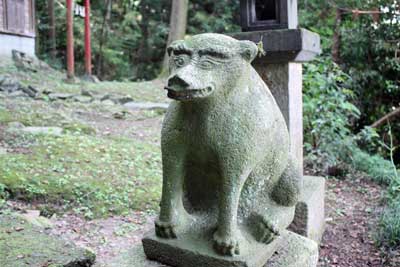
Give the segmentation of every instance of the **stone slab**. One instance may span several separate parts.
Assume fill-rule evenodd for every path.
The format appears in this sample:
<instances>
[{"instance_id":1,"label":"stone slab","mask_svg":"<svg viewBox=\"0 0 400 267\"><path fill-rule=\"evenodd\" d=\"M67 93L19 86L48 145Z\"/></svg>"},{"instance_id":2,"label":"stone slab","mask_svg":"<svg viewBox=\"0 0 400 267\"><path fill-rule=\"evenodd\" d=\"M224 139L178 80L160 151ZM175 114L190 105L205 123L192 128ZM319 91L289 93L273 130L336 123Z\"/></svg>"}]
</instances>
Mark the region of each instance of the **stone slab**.
<instances>
[{"instance_id":1,"label":"stone slab","mask_svg":"<svg viewBox=\"0 0 400 267\"><path fill-rule=\"evenodd\" d=\"M230 35L233 37L240 40L249 40L257 43L263 41L264 50L266 53L265 57L257 58L253 63L267 63L290 62L306 62L311 60L321 53L320 40L319 35L305 29L283 29L281 30L271 30L234 33Z\"/></svg>"},{"instance_id":2,"label":"stone slab","mask_svg":"<svg viewBox=\"0 0 400 267\"><path fill-rule=\"evenodd\" d=\"M176 267L196 267L200 266L205 267L263 267L267 261L273 254L276 250L278 246L285 237L286 233L281 236L268 245L256 242L251 242L247 245L242 246L240 255L235 257L223 256L218 255L213 249L213 241L210 239L206 239L201 235L194 235L190 234L181 236L179 239L163 239L156 237L153 231L142 240L145 253L149 259L156 260L165 264ZM246 236L243 240L251 240L252 236ZM256 255L251 251L257 251Z\"/></svg>"},{"instance_id":3,"label":"stone slab","mask_svg":"<svg viewBox=\"0 0 400 267\"><path fill-rule=\"evenodd\" d=\"M33 225L19 216L13 215L4 215L0 214L0 267L41 267L46 266L69 267L87 267L92 266L95 260L95 255L90 251L76 246L59 238L46 234L44 229Z\"/></svg>"},{"instance_id":4,"label":"stone slab","mask_svg":"<svg viewBox=\"0 0 400 267\"><path fill-rule=\"evenodd\" d=\"M301 198L299 202L296 207L295 216L294 220L289 229L299 234L317 242L320 243L323 234L325 229L325 178L321 177L305 176L304 179L304 184Z\"/></svg>"},{"instance_id":5,"label":"stone slab","mask_svg":"<svg viewBox=\"0 0 400 267\"><path fill-rule=\"evenodd\" d=\"M264 266L265 267L316 267L318 260L318 245L313 241L291 232L289 232L286 239L282 241L278 249L278 250ZM146 259L142 245L138 245L128 250L123 252L117 257L106 263L97 265L95 267L166 267L168 266L157 262ZM202 264L195 267L204 267ZM190 267L189 265L184 267Z\"/></svg>"},{"instance_id":6,"label":"stone slab","mask_svg":"<svg viewBox=\"0 0 400 267\"><path fill-rule=\"evenodd\" d=\"M145 102L127 102L129 103L125 103L124 106L125 107L132 110L155 110L159 109L160 110L164 110L168 109L169 104L165 103L161 103Z\"/></svg>"}]
</instances>

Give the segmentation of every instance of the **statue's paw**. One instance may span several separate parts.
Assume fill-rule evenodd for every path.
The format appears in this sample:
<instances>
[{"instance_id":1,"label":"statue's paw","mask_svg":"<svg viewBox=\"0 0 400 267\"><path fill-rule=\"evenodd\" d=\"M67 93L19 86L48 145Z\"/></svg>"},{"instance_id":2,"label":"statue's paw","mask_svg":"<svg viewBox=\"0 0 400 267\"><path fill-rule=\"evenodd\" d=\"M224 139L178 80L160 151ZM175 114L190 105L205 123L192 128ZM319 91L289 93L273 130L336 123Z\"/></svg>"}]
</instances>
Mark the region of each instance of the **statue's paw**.
<instances>
[{"instance_id":1,"label":"statue's paw","mask_svg":"<svg viewBox=\"0 0 400 267\"><path fill-rule=\"evenodd\" d=\"M214 248L217 253L224 256L231 256L238 255L240 254L239 243L235 237L231 236L223 236L223 237L218 234L218 232L215 232L213 237L214 243Z\"/></svg>"},{"instance_id":2,"label":"statue's paw","mask_svg":"<svg viewBox=\"0 0 400 267\"><path fill-rule=\"evenodd\" d=\"M156 219L155 226L156 235L161 238L172 239L173 239L177 238L176 231L176 226L174 223L170 222L164 222Z\"/></svg>"},{"instance_id":3,"label":"statue's paw","mask_svg":"<svg viewBox=\"0 0 400 267\"><path fill-rule=\"evenodd\" d=\"M257 237L257 241L261 243L268 244L272 242L274 240L280 235L279 231L272 223L267 220L261 220L260 223L259 228L260 226L259 232L259 236Z\"/></svg>"}]
</instances>

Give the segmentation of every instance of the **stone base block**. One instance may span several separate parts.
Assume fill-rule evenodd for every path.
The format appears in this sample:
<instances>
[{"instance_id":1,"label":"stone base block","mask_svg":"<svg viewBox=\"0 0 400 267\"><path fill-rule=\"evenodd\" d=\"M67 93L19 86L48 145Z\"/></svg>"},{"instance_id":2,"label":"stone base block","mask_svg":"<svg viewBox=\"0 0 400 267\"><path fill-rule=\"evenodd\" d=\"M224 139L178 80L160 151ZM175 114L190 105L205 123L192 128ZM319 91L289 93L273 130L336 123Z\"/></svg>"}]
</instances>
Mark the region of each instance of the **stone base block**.
<instances>
[{"instance_id":1,"label":"stone base block","mask_svg":"<svg viewBox=\"0 0 400 267\"><path fill-rule=\"evenodd\" d=\"M325 179L321 177L304 176L304 186L301 198L299 202L296 207L294 222L290 225L289 229L294 232L320 243L325 227Z\"/></svg>"},{"instance_id":2,"label":"stone base block","mask_svg":"<svg viewBox=\"0 0 400 267\"><path fill-rule=\"evenodd\" d=\"M158 261L165 264L176 267L196 267L200 266L205 267L263 267L268 260L274 253L282 241L285 237L287 233L278 238L268 245L256 242L246 242L246 245L241 246L241 251L239 256L231 257L218 255L213 249L213 241L203 235L186 234L176 239L162 239L155 236L152 232L142 240L145 253L149 259ZM253 237L247 236L242 239L249 240ZM251 253L256 250L258 253Z\"/></svg>"},{"instance_id":3,"label":"stone base block","mask_svg":"<svg viewBox=\"0 0 400 267\"><path fill-rule=\"evenodd\" d=\"M288 232L285 239L279 244L277 252L276 252L263 267L316 267L318 260L318 246L315 242L311 240L291 232ZM146 259L142 245L139 245L121 254L118 258L114 259L109 263L107 263L107 267L166 267L168 266L157 262ZM180 265L187 267L201 267L212 266L203 264L197 265L190 264L188 265ZM256 257L259 251L255 251L252 255L252 257ZM178 261L179 259L179 254L174 254ZM232 264L231 267L240 266ZM212 267L218 266L217 264Z\"/></svg>"}]
</instances>

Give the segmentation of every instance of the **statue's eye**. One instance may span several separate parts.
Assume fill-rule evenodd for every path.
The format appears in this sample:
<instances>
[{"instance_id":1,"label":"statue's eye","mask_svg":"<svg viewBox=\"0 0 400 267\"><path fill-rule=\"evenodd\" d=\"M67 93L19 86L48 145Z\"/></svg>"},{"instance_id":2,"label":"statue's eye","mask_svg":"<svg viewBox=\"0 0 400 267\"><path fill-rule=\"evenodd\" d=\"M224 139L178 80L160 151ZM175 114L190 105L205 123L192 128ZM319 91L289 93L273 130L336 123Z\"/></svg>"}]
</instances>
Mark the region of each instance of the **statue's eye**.
<instances>
[{"instance_id":1,"label":"statue's eye","mask_svg":"<svg viewBox=\"0 0 400 267\"><path fill-rule=\"evenodd\" d=\"M187 56L183 55L179 55L181 56L175 56L174 58L174 62L177 67L181 67L185 65L187 58Z\"/></svg>"},{"instance_id":2,"label":"statue's eye","mask_svg":"<svg viewBox=\"0 0 400 267\"><path fill-rule=\"evenodd\" d=\"M214 62L213 61L209 59L204 57L205 58L202 58L199 62L200 67L208 69L208 68L212 68L214 64Z\"/></svg>"}]
</instances>

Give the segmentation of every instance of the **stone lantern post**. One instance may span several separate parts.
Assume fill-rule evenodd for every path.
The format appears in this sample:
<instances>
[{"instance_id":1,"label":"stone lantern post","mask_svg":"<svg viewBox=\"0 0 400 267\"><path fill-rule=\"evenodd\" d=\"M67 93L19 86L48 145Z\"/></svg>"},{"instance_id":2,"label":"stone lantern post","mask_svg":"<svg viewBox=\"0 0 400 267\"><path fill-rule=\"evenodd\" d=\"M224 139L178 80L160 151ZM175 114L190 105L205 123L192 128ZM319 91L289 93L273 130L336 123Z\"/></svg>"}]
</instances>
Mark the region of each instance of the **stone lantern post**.
<instances>
[{"instance_id":1,"label":"stone lantern post","mask_svg":"<svg viewBox=\"0 0 400 267\"><path fill-rule=\"evenodd\" d=\"M302 63L312 60L317 55L320 53L320 39L318 34L311 32L307 30L298 28L298 23L297 0L241 0L241 25L244 32L232 35L239 40L250 40L257 43L262 41L265 55L255 60L253 65L269 87L282 111L285 117L291 136L291 148L292 152L298 160L300 169L303 169L303 136L302 113Z\"/></svg>"},{"instance_id":2,"label":"stone lantern post","mask_svg":"<svg viewBox=\"0 0 400 267\"><path fill-rule=\"evenodd\" d=\"M303 170L303 121L302 84L302 64L315 58L320 52L320 39L319 35L308 30L299 28L298 21L297 0L241 0L241 24L243 32L235 34L232 37L242 40L250 40L256 43L262 41L265 55L257 58L252 64L268 86L275 98L285 118L289 130L291 141L291 151L297 160L299 169ZM320 177L309 177L305 176L302 197L296 208L296 215L291 227L293 231L318 242L321 240L325 225L324 210L325 179Z\"/></svg>"}]
</instances>

